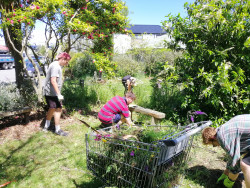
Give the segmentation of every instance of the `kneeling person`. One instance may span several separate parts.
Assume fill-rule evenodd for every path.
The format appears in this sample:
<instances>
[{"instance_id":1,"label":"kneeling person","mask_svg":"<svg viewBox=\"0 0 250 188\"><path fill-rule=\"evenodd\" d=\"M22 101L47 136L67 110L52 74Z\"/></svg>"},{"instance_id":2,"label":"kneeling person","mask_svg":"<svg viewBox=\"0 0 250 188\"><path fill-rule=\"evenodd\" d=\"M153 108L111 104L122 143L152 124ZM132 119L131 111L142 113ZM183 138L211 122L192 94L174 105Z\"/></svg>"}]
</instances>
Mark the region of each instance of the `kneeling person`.
<instances>
[{"instance_id":1,"label":"kneeling person","mask_svg":"<svg viewBox=\"0 0 250 188\"><path fill-rule=\"evenodd\" d=\"M101 121L103 126L107 127L112 125L113 124L121 125L122 123L126 123L127 125L131 127L132 126L132 122L130 117L130 113L128 105L133 102L136 98L134 94L132 93L125 93L127 94L123 97L117 96L114 97L105 104L98 114L98 117L100 121Z\"/></svg>"}]
</instances>

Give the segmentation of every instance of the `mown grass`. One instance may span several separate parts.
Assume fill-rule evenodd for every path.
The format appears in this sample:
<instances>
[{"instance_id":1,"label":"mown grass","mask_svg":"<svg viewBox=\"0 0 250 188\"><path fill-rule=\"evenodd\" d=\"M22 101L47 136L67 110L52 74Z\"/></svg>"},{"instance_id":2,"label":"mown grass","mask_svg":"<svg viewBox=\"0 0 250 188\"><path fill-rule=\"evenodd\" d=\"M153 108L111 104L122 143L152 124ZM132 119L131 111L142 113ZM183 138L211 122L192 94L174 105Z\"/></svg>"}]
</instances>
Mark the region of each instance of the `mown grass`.
<instances>
[{"instance_id":1,"label":"mown grass","mask_svg":"<svg viewBox=\"0 0 250 188\"><path fill-rule=\"evenodd\" d=\"M73 124L66 127L70 134L68 137L61 137L49 132L48 133L40 132L33 135L27 140L13 141L3 144L0 149L0 185L9 181L14 181L7 187L16 187L20 188L35 187L84 187L88 188L93 187L99 187L103 184L91 175L86 166L86 162L85 133L89 130L80 124Z\"/></svg>"}]
</instances>

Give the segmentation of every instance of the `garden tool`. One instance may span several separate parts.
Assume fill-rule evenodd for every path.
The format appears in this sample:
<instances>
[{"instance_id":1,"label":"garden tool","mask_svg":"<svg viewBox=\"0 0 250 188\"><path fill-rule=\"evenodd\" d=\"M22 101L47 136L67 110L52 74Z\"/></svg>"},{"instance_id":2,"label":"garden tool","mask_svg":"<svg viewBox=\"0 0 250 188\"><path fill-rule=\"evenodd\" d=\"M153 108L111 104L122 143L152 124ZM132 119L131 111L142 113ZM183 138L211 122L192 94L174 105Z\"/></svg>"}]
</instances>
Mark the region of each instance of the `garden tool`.
<instances>
[{"instance_id":1,"label":"garden tool","mask_svg":"<svg viewBox=\"0 0 250 188\"><path fill-rule=\"evenodd\" d=\"M4 187L13 182L16 182L14 181L10 181L5 183L1 185L0 186L0 187Z\"/></svg>"},{"instance_id":2,"label":"garden tool","mask_svg":"<svg viewBox=\"0 0 250 188\"><path fill-rule=\"evenodd\" d=\"M84 124L89 128L91 128L91 130L92 130L96 133L104 136L106 135L110 135L111 138L119 138L124 139L134 138L137 140L139 139L134 135L127 135L120 137L117 136L117 135L110 133L105 132L107 131L100 130L96 130L96 129L92 127L84 121L80 119L77 119L80 121Z\"/></svg>"},{"instance_id":3,"label":"garden tool","mask_svg":"<svg viewBox=\"0 0 250 188\"><path fill-rule=\"evenodd\" d=\"M100 131L101 130L96 130L96 129L92 127L84 121L78 118L78 120L88 127L89 129L90 127L92 131L93 130L95 133L103 135L107 135L110 133L106 133L108 132L102 130Z\"/></svg>"},{"instance_id":4,"label":"garden tool","mask_svg":"<svg viewBox=\"0 0 250 188\"><path fill-rule=\"evenodd\" d=\"M227 178L227 175L223 173L218 179L216 184L217 184L221 181Z\"/></svg>"},{"instance_id":5,"label":"garden tool","mask_svg":"<svg viewBox=\"0 0 250 188\"><path fill-rule=\"evenodd\" d=\"M229 177L227 177L225 178L223 183L225 187L230 188L232 188L235 182L235 181L230 180Z\"/></svg>"}]
</instances>

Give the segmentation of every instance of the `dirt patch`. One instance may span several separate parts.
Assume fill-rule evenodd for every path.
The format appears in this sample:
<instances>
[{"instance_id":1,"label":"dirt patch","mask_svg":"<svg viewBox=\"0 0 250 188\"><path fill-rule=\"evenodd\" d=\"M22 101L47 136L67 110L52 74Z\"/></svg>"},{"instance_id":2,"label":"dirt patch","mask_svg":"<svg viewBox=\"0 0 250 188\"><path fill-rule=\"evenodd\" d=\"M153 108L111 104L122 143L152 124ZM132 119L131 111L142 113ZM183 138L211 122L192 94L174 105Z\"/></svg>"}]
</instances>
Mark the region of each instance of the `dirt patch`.
<instances>
[{"instance_id":1,"label":"dirt patch","mask_svg":"<svg viewBox=\"0 0 250 188\"><path fill-rule=\"evenodd\" d=\"M3 118L4 119L0 119L0 144L13 140L20 140L29 138L32 135L37 132L42 130L43 127L45 122L46 112L42 111L40 111L36 112L32 111L29 117L30 122L26 124L24 120L24 116L22 115L15 116ZM72 123L79 123L79 121L74 119L70 117L64 112L62 115L61 122L60 120L61 127L65 127L69 122ZM53 119L51 125L50 129L54 130L54 126Z\"/></svg>"}]
</instances>

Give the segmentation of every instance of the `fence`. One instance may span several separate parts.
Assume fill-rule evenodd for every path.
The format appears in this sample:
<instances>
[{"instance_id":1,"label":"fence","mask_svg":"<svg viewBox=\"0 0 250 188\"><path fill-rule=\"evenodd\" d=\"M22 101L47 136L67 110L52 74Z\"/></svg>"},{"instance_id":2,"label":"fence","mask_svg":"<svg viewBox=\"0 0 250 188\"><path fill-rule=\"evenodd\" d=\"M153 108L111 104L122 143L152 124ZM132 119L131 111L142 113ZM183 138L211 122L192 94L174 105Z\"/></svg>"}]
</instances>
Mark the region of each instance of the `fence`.
<instances>
[{"instance_id":1,"label":"fence","mask_svg":"<svg viewBox=\"0 0 250 188\"><path fill-rule=\"evenodd\" d=\"M190 148L192 144L193 136L207 126L211 125L211 121L202 122L194 123L184 127L169 127L169 134L165 136L160 140L148 143L130 140L116 139L108 137L97 138L95 134L86 134L87 165L88 169L106 185L110 186L138 188L175 187L178 183L179 178L185 169L185 165L189 155ZM153 126L161 129L163 126ZM104 131L109 131L110 128L105 128Z\"/></svg>"}]
</instances>

